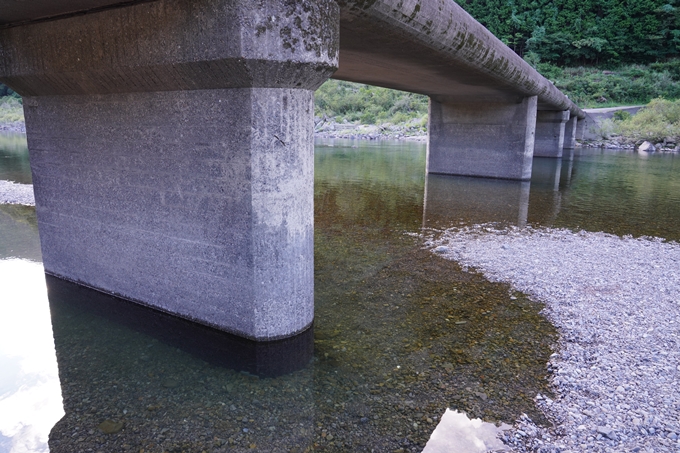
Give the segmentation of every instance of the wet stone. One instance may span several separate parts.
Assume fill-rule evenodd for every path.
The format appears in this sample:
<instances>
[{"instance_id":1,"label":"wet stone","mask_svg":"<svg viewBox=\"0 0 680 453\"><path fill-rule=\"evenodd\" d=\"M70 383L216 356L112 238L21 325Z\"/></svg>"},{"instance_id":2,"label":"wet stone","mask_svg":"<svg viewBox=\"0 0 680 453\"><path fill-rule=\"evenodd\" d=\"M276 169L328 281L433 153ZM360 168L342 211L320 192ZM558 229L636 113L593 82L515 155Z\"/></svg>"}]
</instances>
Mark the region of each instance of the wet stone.
<instances>
[{"instance_id":1,"label":"wet stone","mask_svg":"<svg viewBox=\"0 0 680 453\"><path fill-rule=\"evenodd\" d=\"M119 432L123 429L124 425L123 421L117 422L110 420L105 420L97 426L105 434L114 434Z\"/></svg>"}]
</instances>

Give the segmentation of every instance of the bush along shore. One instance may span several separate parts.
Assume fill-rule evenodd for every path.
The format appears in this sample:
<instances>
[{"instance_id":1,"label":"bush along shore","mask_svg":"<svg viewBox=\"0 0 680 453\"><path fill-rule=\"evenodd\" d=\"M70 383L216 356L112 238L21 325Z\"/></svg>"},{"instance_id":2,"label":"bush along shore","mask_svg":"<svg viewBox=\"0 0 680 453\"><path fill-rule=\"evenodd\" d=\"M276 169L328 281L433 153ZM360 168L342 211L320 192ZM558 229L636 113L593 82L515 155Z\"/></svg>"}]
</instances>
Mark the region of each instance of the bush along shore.
<instances>
[{"instance_id":1,"label":"bush along shore","mask_svg":"<svg viewBox=\"0 0 680 453\"><path fill-rule=\"evenodd\" d=\"M315 118L315 136L322 138L360 139L373 140L402 140L427 141L427 116L420 118L416 118L407 122L399 124L385 123L379 125L371 124L361 124L359 121L351 123L345 120L344 122L338 123L335 118Z\"/></svg>"},{"instance_id":2,"label":"bush along shore","mask_svg":"<svg viewBox=\"0 0 680 453\"><path fill-rule=\"evenodd\" d=\"M611 148L617 148L636 149L642 152L655 152L676 153L680 152L680 100L672 101L659 98L653 100L634 115L630 115L627 111L618 111L610 118L603 121L600 126L600 133L602 140L587 142L583 145Z\"/></svg>"},{"instance_id":3,"label":"bush along shore","mask_svg":"<svg viewBox=\"0 0 680 453\"><path fill-rule=\"evenodd\" d=\"M4 96L0 97L0 131L15 132L25 133L25 123L21 98L13 95L9 96Z\"/></svg>"}]
</instances>

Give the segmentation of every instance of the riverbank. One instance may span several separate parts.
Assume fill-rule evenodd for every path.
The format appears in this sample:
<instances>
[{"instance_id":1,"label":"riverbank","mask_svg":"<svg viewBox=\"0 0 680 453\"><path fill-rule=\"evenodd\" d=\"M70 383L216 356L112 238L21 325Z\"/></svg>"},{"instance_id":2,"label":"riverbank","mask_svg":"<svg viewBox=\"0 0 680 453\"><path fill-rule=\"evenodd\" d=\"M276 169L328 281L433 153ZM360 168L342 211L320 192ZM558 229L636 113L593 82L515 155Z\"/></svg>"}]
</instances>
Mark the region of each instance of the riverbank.
<instances>
[{"instance_id":1,"label":"riverbank","mask_svg":"<svg viewBox=\"0 0 680 453\"><path fill-rule=\"evenodd\" d=\"M422 121L417 120L396 124L391 124L387 123L379 125L344 122L337 122L333 119L323 118L325 119L317 119L315 126L314 136L318 138L343 139L386 140L403 140L423 142L427 142L427 131L425 126Z\"/></svg>"},{"instance_id":2,"label":"riverbank","mask_svg":"<svg viewBox=\"0 0 680 453\"><path fill-rule=\"evenodd\" d=\"M17 204L30 206L34 206L35 202L33 190L33 185L29 184L20 184L9 181L4 181L0 180L0 204Z\"/></svg>"},{"instance_id":3,"label":"riverbank","mask_svg":"<svg viewBox=\"0 0 680 453\"><path fill-rule=\"evenodd\" d=\"M546 304L544 315L560 330L560 340L548 366L556 399L552 400L540 394L535 397L536 404L555 425L541 428L525 417L517 421L514 432L504 440L518 452L677 452L680 448L680 354L680 284L679 279L680 245L653 238L622 238L608 234L552 229L517 229L497 230L491 227L477 226L472 228L452 229L435 235L425 244L443 257L474 268L491 280L510 283L514 290L523 292Z\"/></svg>"},{"instance_id":4,"label":"riverbank","mask_svg":"<svg viewBox=\"0 0 680 453\"><path fill-rule=\"evenodd\" d=\"M25 122L21 121L16 122L0 123L0 132L21 133L26 133Z\"/></svg>"}]
</instances>

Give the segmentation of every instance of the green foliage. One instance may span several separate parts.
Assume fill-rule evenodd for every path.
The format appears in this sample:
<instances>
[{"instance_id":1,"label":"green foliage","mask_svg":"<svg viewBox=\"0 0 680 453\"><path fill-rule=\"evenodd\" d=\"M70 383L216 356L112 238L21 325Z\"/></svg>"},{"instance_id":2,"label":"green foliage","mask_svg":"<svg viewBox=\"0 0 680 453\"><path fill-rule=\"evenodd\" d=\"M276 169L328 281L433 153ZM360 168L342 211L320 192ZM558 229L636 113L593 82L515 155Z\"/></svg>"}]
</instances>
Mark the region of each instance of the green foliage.
<instances>
[{"instance_id":1,"label":"green foliage","mask_svg":"<svg viewBox=\"0 0 680 453\"><path fill-rule=\"evenodd\" d=\"M6 96L4 97L0 97L0 123L11 123L24 121L23 107L20 99L18 99L14 96Z\"/></svg>"},{"instance_id":2,"label":"green foliage","mask_svg":"<svg viewBox=\"0 0 680 453\"><path fill-rule=\"evenodd\" d=\"M21 97L15 92L12 89L1 83L0 84L0 99L1 99L5 97L11 97L18 100L21 102Z\"/></svg>"},{"instance_id":3,"label":"green foliage","mask_svg":"<svg viewBox=\"0 0 680 453\"><path fill-rule=\"evenodd\" d=\"M616 132L632 141L645 140L655 143L664 141L666 139L677 143L680 139L680 100L672 101L659 98L653 100L635 115L625 119L617 121Z\"/></svg>"},{"instance_id":4,"label":"green foliage","mask_svg":"<svg viewBox=\"0 0 680 453\"><path fill-rule=\"evenodd\" d=\"M591 67L559 68L549 63L539 63L534 67L546 77L554 82L556 86L578 105L583 108L617 105L634 105L645 104L657 97L672 99L680 98L680 78L675 75L673 71L680 69L680 64L676 59L662 64L642 65L623 65L610 71Z\"/></svg>"},{"instance_id":5,"label":"green foliage","mask_svg":"<svg viewBox=\"0 0 680 453\"><path fill-rule=\"evenodd\" d=\"M457 0L469 13L521 56L531 53L542 61L561 65L608 64L661 61L680 52L680 0Z\"/></svg>"},{"instance_id":6,"label":"green foliage","mask_svg":"<svg viewBox=\"0 0 680 453\"><path fill-rule=\"evenodd\" d=\"M633 116L628 112L624 110L619 110L615 112L614 113L614 119L617 121L624 121L628 120Z\"/></svg>"},{"instance_id":7,"label":"green foliage","mask_svg":"<svg viewBox=\"0 0 680 453\"><path fill-rule=\"evenodd\" d=\"M354 122L359 121L364 124L381 124L385 123L398 124L421 118L428 113L428 100L426 96L337 80L329 80L318 89L315 94L315 115L319 117L324 116L334 118L339 122Z\"/></svg>"}]
</instances>

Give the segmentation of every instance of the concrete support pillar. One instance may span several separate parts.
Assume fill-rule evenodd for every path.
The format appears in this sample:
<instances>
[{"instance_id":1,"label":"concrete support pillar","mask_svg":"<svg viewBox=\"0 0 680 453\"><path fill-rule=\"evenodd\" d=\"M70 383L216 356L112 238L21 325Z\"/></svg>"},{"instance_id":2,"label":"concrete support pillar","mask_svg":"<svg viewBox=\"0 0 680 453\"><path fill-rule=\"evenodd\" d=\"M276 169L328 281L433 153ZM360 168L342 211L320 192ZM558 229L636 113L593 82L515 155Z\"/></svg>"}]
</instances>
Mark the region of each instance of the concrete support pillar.
<instances>
[{"instance_id":1,"label":"concrete support pillar","mask_svg":"<svg viewBox=\"0 0 680 453\"><path fill-rule=\"evenodd\" d=\"M429 133L427 164L428 173L487 177L520 180L530 180L534 142L537 99L534 95L514 104L476 103L472 104L452 103L443 103L430 98Z\"/></svg>"},{"instance_id":2,"label":"concrete support pillar","mask_svg":"<svg viewBox=\"0 0 680 453\"><path fill-rule=\"evenodd\" d=\"M571 116L565 125L564 142L563 149L574 149L576 144L576 135L577 129L578 117L574 116Z\"/></svg>"},{"instance_id":3,"label":"concrete support pillar","mask_svg":"<svg viewBox=\"0 0 680 453\"><path fill-rule=\"evenodd\" d=\"M587 118L583 118L585 119L578 119L576 127L576 135L575 133L576 140L583 140L584 138L585 131L587 122Z\"/></svg>"},{"instance_id":4,"label":"concrete support pillar","mask_svg":"<svg viewBox=\"0 0 680 453\"><path fill-rule=\"evenodd\" d=\"M534 152L534 156L539 157L561 157L565 139L565 124L569 119L570 111L538 111L536 118L536 135Z\"/></svg>"},{"instance_id":5,"label":"concrete support pillar","mask_svg":"<svg viewBox=\"0 0 680 453\"><path fill-rule=\"evenodd\" d=\"M339 11L335 1L295 2L283 1L161 0L53 21L0 30L0 79L24 96L28 138L44 264L48 273L248 338L266 340L291 336L310 327L313 317L313 92L337 67Z\"/></svg>"}]
</instances>

